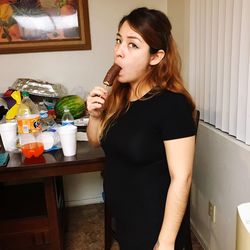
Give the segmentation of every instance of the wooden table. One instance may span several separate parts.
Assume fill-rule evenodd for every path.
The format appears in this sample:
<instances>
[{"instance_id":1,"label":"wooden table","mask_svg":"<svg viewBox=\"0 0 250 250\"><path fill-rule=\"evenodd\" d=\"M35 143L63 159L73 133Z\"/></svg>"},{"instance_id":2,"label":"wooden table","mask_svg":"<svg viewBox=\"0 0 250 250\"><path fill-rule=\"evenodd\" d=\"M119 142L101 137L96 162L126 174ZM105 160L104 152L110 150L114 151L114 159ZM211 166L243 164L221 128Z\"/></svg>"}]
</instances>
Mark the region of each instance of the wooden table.
<instances>
[{"instance_id":1,"label":"wooden table","mask_svg":"<svg viewBox=\"0 0 250 250\"><path fill-rule=\"evenodd\" d=\"M0 250L63 250L64 212L64 194L63 189L62 176L72 174L99 171L103 170L105 157L101 148L94 149L86 142L78 142L76 155L72 157L64 157L61 150L45 153L39 158L26 159L19 153L11 153L9 162L7 166L0 169Z\"/></svg>"}]
</instances>

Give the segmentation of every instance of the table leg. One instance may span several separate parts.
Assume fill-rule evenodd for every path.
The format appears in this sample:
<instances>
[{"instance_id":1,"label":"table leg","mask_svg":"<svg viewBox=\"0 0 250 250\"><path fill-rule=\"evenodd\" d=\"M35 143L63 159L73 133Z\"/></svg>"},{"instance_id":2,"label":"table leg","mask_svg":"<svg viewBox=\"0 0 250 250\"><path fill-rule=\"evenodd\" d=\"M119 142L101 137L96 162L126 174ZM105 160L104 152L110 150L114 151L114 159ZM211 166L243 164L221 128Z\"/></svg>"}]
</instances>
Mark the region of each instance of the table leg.
<instances>
[{"instance_id":1,"label":"table leg","mask_svg":"<svg viewBox=\"0 0 250 250\"><path fill-rule=\"evenodd\" d=\"M63 250L63 231L62 222L60 221L60 217L59 206L57 197L58 193L57 192L56 181L56 177L49 177L51 178L46 178L44 181L45 194L46 204L49 222L49 226L51 234L53 238L52 245L52 249L55 250Z\"/></svg>"}]
</instances>

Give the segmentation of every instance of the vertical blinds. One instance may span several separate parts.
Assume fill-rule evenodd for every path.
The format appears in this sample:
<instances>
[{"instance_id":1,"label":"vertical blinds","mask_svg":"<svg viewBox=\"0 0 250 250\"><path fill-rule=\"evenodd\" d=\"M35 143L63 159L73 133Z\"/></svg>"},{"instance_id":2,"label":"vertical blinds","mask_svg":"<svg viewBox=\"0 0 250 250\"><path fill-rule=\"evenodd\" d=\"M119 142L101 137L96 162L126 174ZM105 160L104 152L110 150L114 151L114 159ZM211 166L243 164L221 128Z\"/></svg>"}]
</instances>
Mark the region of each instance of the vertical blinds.
<instances>
[{"instance_id":1,"label":"vertical blinds","mask_svg":"<svg viewBox=\"0 0 250 250\"><path fill-rule=\"evenodd\" d=\"M189 66L189 81L190 91L196 102L197 107L200 111L202 120L213 125L217 128L225 132L250 145L250 17L249 13L250 7L250 0L190 0L190 31Z\"/></svg>"}]
</instances>

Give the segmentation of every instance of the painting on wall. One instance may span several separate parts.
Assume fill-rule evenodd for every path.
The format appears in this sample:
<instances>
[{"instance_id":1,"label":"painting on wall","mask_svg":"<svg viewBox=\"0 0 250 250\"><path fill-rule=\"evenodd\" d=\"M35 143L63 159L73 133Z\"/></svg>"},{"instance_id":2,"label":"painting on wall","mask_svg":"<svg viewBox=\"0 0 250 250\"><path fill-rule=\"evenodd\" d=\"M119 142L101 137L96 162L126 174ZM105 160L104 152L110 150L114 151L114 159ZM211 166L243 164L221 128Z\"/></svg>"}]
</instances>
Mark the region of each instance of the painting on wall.
<instances>
[{"instance_id":1,"label":"painting on wall","mask_svg":"<svg viewBox=\"0 0 250 250\"><path fill-rule=\"evenodd\" d=\"M51 51L74 50L84 50L91 49L91 45L88 8L88 0L0 0L0 53L19 53L36 52Z\"/></svg>"}]
</instances>

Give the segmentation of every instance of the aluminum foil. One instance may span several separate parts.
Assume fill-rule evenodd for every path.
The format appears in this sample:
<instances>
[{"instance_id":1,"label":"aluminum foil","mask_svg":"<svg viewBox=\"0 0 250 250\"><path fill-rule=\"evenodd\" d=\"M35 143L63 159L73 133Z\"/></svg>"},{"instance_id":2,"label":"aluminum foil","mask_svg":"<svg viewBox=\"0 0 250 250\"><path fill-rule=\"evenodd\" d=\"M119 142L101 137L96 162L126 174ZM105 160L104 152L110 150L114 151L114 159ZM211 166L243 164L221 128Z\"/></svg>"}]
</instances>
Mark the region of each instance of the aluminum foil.
<instances>
[{"instance_id":1,"label":"aluminum foil","mask_svg":"<svg viewBox=\"0 0 250 250\"><path fill-rule=\"evenodd\" d=\"M27 91L28 93L33 95L47 97L60 98L68 94L67 89L61 84L54 84L47 82L25 78L18 78L13 84L10 88L16 90L23 91Z\"/></svg>"}]
</instances>

